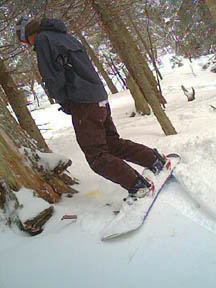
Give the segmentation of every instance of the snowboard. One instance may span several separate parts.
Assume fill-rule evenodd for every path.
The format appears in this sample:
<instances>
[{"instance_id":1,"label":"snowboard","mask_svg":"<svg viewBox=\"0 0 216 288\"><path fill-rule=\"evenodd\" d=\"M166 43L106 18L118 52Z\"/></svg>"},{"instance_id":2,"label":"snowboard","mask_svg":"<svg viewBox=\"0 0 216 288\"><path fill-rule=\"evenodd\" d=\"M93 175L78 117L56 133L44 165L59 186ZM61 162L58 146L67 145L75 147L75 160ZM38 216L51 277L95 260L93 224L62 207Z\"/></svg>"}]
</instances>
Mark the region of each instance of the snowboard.
<instances>
[{"instance_id":1,"label":"snowboard","mask_svg":"<svg viewBox=\"0 0 216 288\"><path fill-rule=\"evenodd\" d=\"M144 168L142 175L148 178L153 182L155 187L154 194L146 196L143 198L139 198L135 200L129 196L123 203L121 208L118 213L104 229L101 234L101 240L103 241L118 237L139 229L145 221L150 211L164 186L172 175L172 173L178 163L180 162L181 158L178 154L173 153L165 156L170 160L168 166L170 167L164 167L158 175L154 175L150 170Z\"/></svg>"}]
</instances>

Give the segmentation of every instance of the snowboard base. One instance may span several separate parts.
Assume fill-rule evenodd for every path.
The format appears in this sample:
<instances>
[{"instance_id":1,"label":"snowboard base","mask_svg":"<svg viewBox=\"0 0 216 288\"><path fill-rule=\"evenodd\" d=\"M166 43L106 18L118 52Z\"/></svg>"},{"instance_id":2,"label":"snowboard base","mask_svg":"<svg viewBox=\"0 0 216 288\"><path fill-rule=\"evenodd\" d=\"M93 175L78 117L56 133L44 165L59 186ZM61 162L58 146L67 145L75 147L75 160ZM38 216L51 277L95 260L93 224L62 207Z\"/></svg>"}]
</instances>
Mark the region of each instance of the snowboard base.
<instances>
[{"instance_id":1,"label":"snowboard base","mask_svg":"<svg viewBox=\"0 0 216 288\"><path fill-rule=\"evenodd\" d=\"M157 199L159 194L166 183L171 176L173 171L176 166L180 161L181 157L177 154L172 153L167 155L170 160L171 164L168 170L164 168L159 175L155 176L150 170L146 169L143 172L143 176L150 178L154 182L155 190L154 195L143 197L145 198L140 198L135 201L131 198L127 199L123 204L119 212L112 220L102 232L101 236L101 240L103 241L118 237L120 236L136 230L140 228L144 222Z\"/></svg>"}]
</instances>

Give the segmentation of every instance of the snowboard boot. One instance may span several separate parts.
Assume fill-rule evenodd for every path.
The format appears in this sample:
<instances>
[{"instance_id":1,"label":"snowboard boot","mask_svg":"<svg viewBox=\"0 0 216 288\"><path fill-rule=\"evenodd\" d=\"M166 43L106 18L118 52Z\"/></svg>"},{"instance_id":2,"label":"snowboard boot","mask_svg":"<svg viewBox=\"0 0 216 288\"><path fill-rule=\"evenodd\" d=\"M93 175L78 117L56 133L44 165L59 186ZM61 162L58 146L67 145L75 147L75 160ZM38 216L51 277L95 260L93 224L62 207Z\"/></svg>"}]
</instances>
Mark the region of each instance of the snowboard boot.
<instances>
[{"instance_id":1,"label":"snowboard boot","mask_svg":"<svg viewBox=\"0 0 216 288\"><path fill-rule=\"evenodd\" d=\"M156 175L158 175L165 166L168 170L170 166L170 164L171 164L169 159L163 154L164 155L158 154L160 153L156 150L158 149L153 149L154 151L154 153L157 159L156 160L152 167L149 168L149 170L150 170Z\"/></svg>"},{"instance_id":2,"label":"snowboard boot","mask_svg":"<svg viewBox=\"0 0 216 288\"><path fill-rule=\"evenodd\" d=\"M137 198L143 198L147 196L153 196L155 188L153 182L149 179L148 178L140 177L132 188L128 190L129 195L127 196L132 198L135 200L137 200Z\"/></svg>"}]
</instances>

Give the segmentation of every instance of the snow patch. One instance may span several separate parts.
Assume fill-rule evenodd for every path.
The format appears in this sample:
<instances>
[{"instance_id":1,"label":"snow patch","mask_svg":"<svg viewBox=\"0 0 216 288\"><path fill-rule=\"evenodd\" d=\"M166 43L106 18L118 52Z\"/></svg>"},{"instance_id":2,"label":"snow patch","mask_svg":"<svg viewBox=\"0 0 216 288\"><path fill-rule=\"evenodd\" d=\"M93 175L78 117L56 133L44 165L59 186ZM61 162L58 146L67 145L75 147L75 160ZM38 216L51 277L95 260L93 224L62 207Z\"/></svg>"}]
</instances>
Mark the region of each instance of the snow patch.
<instances>
[{"instance_id":1,"label":"snow patch","mask_svg":"<svg viewBox=\"0 0 216 288\"><path fill-rule=\"evenodd\" d=\"M25 188L21 188L18 192L14 192L21 206L17 211L19 217L23 224L26 220L28 220L38 215L41 211L50 207L50 204L41 198L37 197L34 191Z\"/></svg>"}]
</instances>

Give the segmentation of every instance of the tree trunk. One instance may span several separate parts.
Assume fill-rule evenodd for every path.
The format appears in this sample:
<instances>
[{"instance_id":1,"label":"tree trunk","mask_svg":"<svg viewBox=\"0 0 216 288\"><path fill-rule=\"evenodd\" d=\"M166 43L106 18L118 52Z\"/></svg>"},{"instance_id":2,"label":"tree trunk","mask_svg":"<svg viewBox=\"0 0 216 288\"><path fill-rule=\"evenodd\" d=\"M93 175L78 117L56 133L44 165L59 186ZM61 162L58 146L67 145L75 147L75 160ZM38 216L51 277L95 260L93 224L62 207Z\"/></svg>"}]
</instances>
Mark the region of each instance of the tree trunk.
<instances>
[{"instance_id":1,"label":"tree trunk","mask_svg":"<svg viewBox=\"0 0 216 288\"><path fill-rule=\"evenodd\" d=\"M106 1L99 0L97 5L93 0L92 6L98 14L100 19L103 24L104 28L109 36L112 42L113 46L126 66L128 71L134 79L146 98L163 130L166 135L172 135L177 134L177 132L161 107L154 90L152 86L152 82L156 82L152 73L150 74L153 76L150 76L149 69L138 48L124 24L120 19L119 15L112 15L110 7L110 3L106 7Z\"/></svg>"},{"instance_id":2,"label":"tree trunk","mask_svg":"<svg viewBox=\"0 0 216 288\"><path fill-rule=\"evenodd\" d=\"M6 212L7 209L11 209L12 205L8 202L14 201L13 209L15 210L19 205L16 196L20 189L24 187L32 190L40 197L50 203L55 203L59 201L62 193L68 193L73 194L77 192L65 183L70 181L64 179L61 175L68 166L71 165L71 160L62 158L62 157L53 153L43 153L37 150L39 147L36 142L32 142L32 139L23 131L21 127L11 115L0 99L0 156L0 209ZM50 167L47 163L54 163L51 161L49 162L49 158L56 160L54 166ZM11 212L6 214L10 218Z\"/></svg>"},{"instance_id":3,"label":"tree trunk","mask_svg":"<svg viewBox=\"0 0 216 288\"><path fill-rule=\"evenodd\" d=\"M212 16L215 22L216 22L216 1L214 0L205 0L206 5L207 5Z\"/></svg>"},{"instance_id":4,"label":"tree trunk","mask_svg":"<svg viewBox=\"0 0 216 288\"><path fill-rule=\"evenodd\" d=\"M6 106L8 105L8 100L5 94L3 89L2 88L1 86L0 89L0 99L2 100L2 104Z\"/></svg>"},{"instance_id":5,"label":"tree trunk","mask_svg":"<svg viewBox=\"0 0 216 288\"><path fill-rule=\"evenodd\" d=\"M45 86L45 84L43 83L39 72L35 65L35 63L31 60L30 56L29 58L31 63L32 70L34 74L35 78L38 83L39 84L40 84L44 91L47 96L50 103L51 104L55 104L55 103L54 99L50 97L47 89Z\"/></svg>"},{"instance_id":6,"label":"tree trunk","mask_svg":"<svg viewBox=\"0 0 216 288\"><path fill-rule=\"evenodd\" d=\"M7 70L4 62L1 58L0 61L0 83L16 116L21 126L33 139L37 141L40 146L42 150L47 152L50 151L47 145L36 124L31 115L31 114L26 106L24 99L24 97L20 91L16 88L14 87L16 86L10 74Z\"/></svg>"},{"instance_id":7,"label":"tree trunk","mask_svg":"<svg viewBox=\"0 0 216 288\"><path fill-rule=\"evenodd\" d=\"M145 115L150 115L151 113L150 109L146 100L143 94L139 88L139 87L134 80L129 74L126 80L127 84L127 86L129 89L134 100L136 109L137 112L142 114Z\"/></svg>"},{"instance_id":8,"label":"tree trunk","mask_svg":"<svg viewBox=\"0 0 216 288\"><path fill-rule=\"evenodd\" d=\"M149 57L150 58L155 70L157 75L158 75L158 79L157 84L160 89L160 83L159 77L161 80L163 79L161 74L157 67L156 60L154 55L155 54L151 52L146 43L137 26L134 22L130 14L127 11L127 15L132 27L134 27L133 28L141 42ZM167 102L163 95L162 96L161 90L155 89L155 92L158 98L160 103L163 105L167 104Z\"/></svg>"},{"instance_id":9,"label":"tree trunk","mask_svg":"<svg viewBox=\"0 0 216 288\"><path fill-rule=\"evenodd\" d=\"M118 93L118 91L116 87L115 86L107 73L104 69L102 64L100 62L95 54L95 53L88 43L85 38L80 31L76 30L76 32L78 36L82 42L84 46L85 46L90 57L93 62L97 68L99 73L101 74L105 81L112 94Z\"/></svg>"}]
</instances>

